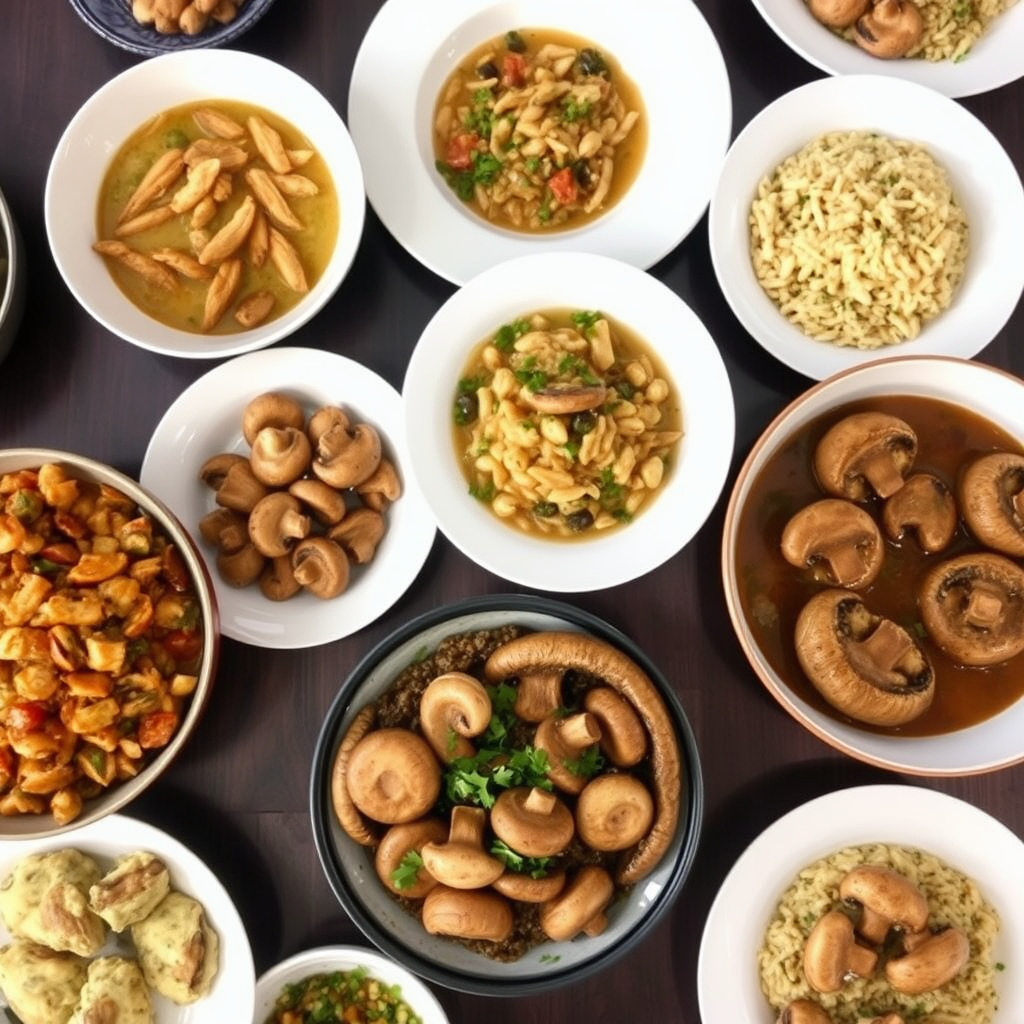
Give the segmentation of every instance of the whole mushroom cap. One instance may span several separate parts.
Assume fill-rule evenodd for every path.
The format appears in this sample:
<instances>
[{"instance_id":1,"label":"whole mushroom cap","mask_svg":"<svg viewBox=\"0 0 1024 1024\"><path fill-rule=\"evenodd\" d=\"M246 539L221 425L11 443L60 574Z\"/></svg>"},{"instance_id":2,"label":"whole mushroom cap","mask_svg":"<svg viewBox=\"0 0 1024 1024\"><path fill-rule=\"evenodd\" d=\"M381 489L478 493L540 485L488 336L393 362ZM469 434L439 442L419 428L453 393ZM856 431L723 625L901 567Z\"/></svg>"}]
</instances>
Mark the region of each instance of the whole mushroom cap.
<instances>
[{"instance_id":1,"label":"whole mushroom cap","mask_svg":"<svg viewBox=\"0 0 1024 1024\"><path fill-rule=\"evenodd\" d=\"M263 428L269 426L281 428L288 427L302 429L305 419L305 413L301 404L289 396L279 392L268 392L256 396L247 403L242 415L242 430L244 438L251 446L259 431Z\"/></svg>"},{"instance_id":2,"label":"whole mushroom cap","mask_svg":"<svg viewBox=\"0 0 1024 1024\"><path fill-rule=\"evenodd\" d=\"M815 472L822 487L832 495L862 502L875 494L884 499L899 490L917 454L917 437L912 428L900 418L884 413L869 411L847 415L827 431L816 447L814 457Z\"/></svg>"},{"instance_id":3,"label":"whole mushroom cap","mask_svg":"<svg viewBox=\"0 0 1024 1024\"><path fill-rule=\"evenodd\" d=\"M918 995L942 987L958 975L966 965L970 954L970 943L965 933L960 928L950 927L933 934L914 944L912 949L903 956L889 958L885 967L886 980L898 991L907 995Z\"/></svg>"},{"instance_id":4,"label":"whole mushroom cap","mask_svg":"<svg viewBox=\"0 0 1024 1024\"><path fill-rule=\"evenodd\" d=\"M481 941L500 942L505 940L511 932L514 925L514 919L511 907L504 897L490 890L458 890L439 884L426 895L421 912L422 923L427 933Z\"/></svg>"},{"instance_id":5,"label":"whole mushroom cap","mask_svg":"<svg viewBox=\"0 0 1024 1024\"><path fill-rule=\"evenodd\" d=\"M648 751L647 735L640 717L629 702L611 687L599 686L586 691L583 702L584 710L593 716L600 732L599 746L605 757L616 767L630 767L639 763Z\"/></svg>"},{"instance_id":6,"label":"whole mushroom cap","mask_svg":"<svg viewBox=\"0 0 1024 1024\"><path fill-rule=\"evenodd\" d=\"M301 428L267 426L260 429L252 443L250 455L250 462L253 473L260 482L271 487L285 487L299 479L309 468L312 452L308 438Z\"/></svg>"},{"instance_id":7,"label":"whole mushroom cap","mask_svg":"<svg viewBox=\"0 0 1024 1024\"><path fill-rule=\"evenodd\" d=\"M319 437L312 466L315 475L331 486L340 489L356 487L368 480L377 469L383 456L380 437L374 426L364 423L358 423L347 427L333 426Z\"/></svg>"},{"instance_id":8,"label":"whole mushroom cap","mask_svg":"<svg viewBox=\"0 0 1024 1024\"><path fill-rule=\"evenodd\" d=\"M825 913L814 925L805 944L803 961L804 973L808 983L817 992L828 994L840 991L850 977L871 977L878 960L877 954L856 942L852 921L840 911L834 910Z\"/></svg>"},{"instance_id":9,"label":"whole mushroom cap","mask_svg":"<svg viewBox=\"0 0 1024 1024\"><path fill-rule=\"evenodd\" d=\"M972 462L962 474L958 489L962 513L969 529L986 546L1007 555L1024 557L1024 455L1007 452L995 452L980 457Z\"/></svg>"},{"instance_id":10,"label":"whole mushroom cap","mask_svg":"<svg viewBox=\"0 0 1024 1024\"><path fill-rule=\"evenodd\" d=\"M963 665L982 666L997 664L1008 660L1024 650L1024 569L1004 556L986 552L955 557L937 565L925 577L919 590L919 604L923 623L930 637L953 659Z\"/></svg>"},{"instance_id":11,"label":"whole mushroom cap","mask_svg":"<svg viewBox=\"0 0 1024 1024\"><path fill-rule=\"evenodd\" d=\"M469 738L481 734L491 724L492 704L485 686L468 673L452 671L438 676L429 683L420 697L419 710L420 725L424 735L439 759L446 764L458 758L472 757L476 752Z\"/></svg>"},{"instance_id":12,"label":"whole mushroom cap","mask_svg":"<svg viewBox=\"0 0 1024 1024\"><path fill-rule=\"evenodd\" d=\"M799 568L810 568L823 576L823 581L831 585L856 589L870 585L878 576L884 560L884 547L879 530L873 518L864 510L850 501L836 498L826 498L809 504L792 516L784 528L781 540L781 551L787 562Z\"/></svg>"},{"instance_id":13,"label":"whole mushroom cap","mask_svg":"<svg viewBox=\"0 0 1024 1024\"><path fill-rule=\"evenodd\" d=\"M783 1009L776 1024L832 1024L831 1019L824 1009L818 1004L810 1000L801 999L790 1002Z\"/></svg>"},{"instance_id":14,"label":"whole mushroom cap","mask_svg":"<svg viewBox=\"0 0 1024 1024\"><path fill-rule=\"evenodd\" d=\"M385 728L369 732L355 745L348 757L345 780L348 792L357 809L373 820L386 824L406 822L423 816L434 804L440 792L440 768L428 744L417 734L402 728Z\"/></svg>"},{"instance_id":15,"label":"whole mushroom cap","mask_svg":"<svg viewBox=\"0 0 1024 1024\"><path fill-rule=\"evenodd\" d=\"M516 852L524 856L538 858L554 856L563 852L569 844L575 831L573 816L569 809L559 798L549 791L537 788L516 787L505 791L498 797L491 811L490 824L496 836Z\"/></svg>"},{"instance_id":16,"label":"whole mushroom cap","mask_svg":"<svg viewBox=\"0 0 1024 1024\"><path fill-rule=\"evenodd\" d=\"M840 882L839 892L840 898L861 908L861 915L855 930L868 941L879 944L885 940L892 927L912 934L926 928L929 913L927 901L916 885L899 872L885 866L865 864L851 869Z\"/></svg>"},{"instance_id":17,"label":"whole mushroom cap","mask_svg":"<svg viewBox=\"0 0 1024 1024\"><path fill-rule=\"evenodd\" d=\"M855 23L854 38L859 46L876 57L889 58L906 56L920 41L924 31L924 22L919 9L913 0L872 0L871 5Z\"/></svg>"},{"instance_id":18,"label":"whole mushroom cap","mask_svg":"<svg viewBox=\"0 0 1024 1024\"><path fill-rule=\"evenodd\" d=\"M540 912L540 926L547 936L554 941L566 941L583 931L589 935L599 934L607 924L604 912L613 895L614 887L611 877L603 868L595 865L582 866L569 883L556 898L542 905Z\"/></svg>"},{"instance_id":19,"label":"whole mushroom cap","mask_svg":"<svg viewBox=\"0 0 1024 1024\"><path fill-rule=\"evenodd\" d=\"M882 522L888 537L894 541L900 541L907 530L914 530L919 547L927 553L936 553L949 545L958 527L957 505L950 490L942 480L929 473L915 473L908 478L902 487L885 501L882 512Z\"/></svg>"},{"instance_id":20,"label":"whole mushroom cap","mask_svg":"<svg viewBox=\"0 0 1024 1024\"><path fill-rule=\"evenodd\" d=\"M870 0L808 0L808 7L813 16L821 23L832 28L843 28L854 24L867 8Z\"/></svg>"},{"instance_id":21,"label":"whole mushroom cap","mask_svg":"<svg viewBox=\"0 0 1024 1024\"><path fill-rule=\"evenodd\" d=\"M254 505L249 515L248 526L249 537L253 545L266 557L272 558L290 554L296 541L308 536L310 529L310 518L302 513L298 500L285 491L272 491Z\"/></svg>"},{"instance_id":22,"label":"whole mushroom cap","mask_svg":"<svg viewBox=\"0 0 1024 1024\"><path fill-rule=\"evenodd\" d=\"M439 883L423 866L416 872L411 884L398 885L394 877L403 860L410 851L419 852L426 842L443 842L449 832L445 823L438 818L431 817L393 825L387 831L381 839L374 857L375 870L381 882L392 892L407 899L420 899Z\"/></svg>"},{"instance_id":23,"label":"whole mushroom cap","mask_svg":"<svg viewBox=\"0 0 1024 1024\"><path fill-rule=\"evenodd\" d=\"M626 849L638 842L647 834L653 822L655 813L654 800L645 785L636 777L623 773L611 773L598 776L590 781L578 796L576 808L576 826L580 837L587 846L602 851L617 851Z\"/></svg>"},{"instance_id":24,"label":"whole mushroom cap","mask_svg":"<svg viewBox=\"0 0 1024 1024\"><path fill-rule=\"evenodd\" d=\"M456 889L480 889L493 883L505 870L504 863L484 850L484 831L487 815L482 808L457 805L452 810L448 838L441 842L427 842L421 848L420 852L428 872L445 886Z\"/></svg>"},{"instance_id":25,"label":"whole mushroom cap","mask_svg":"<svg viewBox=\"0 0 1024 1024\"><path fill-rule=\"evenodd\" d=\"M350 577L349 561L344 551L336 542L323 535L304 538L295 546L290 558L292 576L298 585L320 599L327 600L339 595L347 588Z\"/></svg>"}]
</instances>

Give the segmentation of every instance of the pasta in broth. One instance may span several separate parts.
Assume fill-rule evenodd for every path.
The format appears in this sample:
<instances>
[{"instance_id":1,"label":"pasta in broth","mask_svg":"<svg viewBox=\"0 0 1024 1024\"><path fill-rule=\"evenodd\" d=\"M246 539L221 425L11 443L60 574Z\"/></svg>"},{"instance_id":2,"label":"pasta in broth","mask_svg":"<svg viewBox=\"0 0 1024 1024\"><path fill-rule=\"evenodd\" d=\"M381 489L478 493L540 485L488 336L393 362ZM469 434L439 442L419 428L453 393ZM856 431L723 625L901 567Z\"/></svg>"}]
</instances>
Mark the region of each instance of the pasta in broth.
<instances>
[{"instance_id":1,"label":"pasta in broth","mask_svg":"<svg viewBox=\"0 0 1024 1024\"><path fill-rule=\"evenodd\" d=\"M683 430L677 390L643 341L599 312L560 310L534 313L505 324L476 347L457 386L453 411L456 449L472 494L505 522L525 532L555 539L587 536L628 523L651 501L662 485Z\"/></svg>"},{"instance_id":2,"label":"pasta in broth","mask_svg":"<svg viewBox=\"0 0 1024 1024\"><path fill-rule=\"evenodd\" d=\"M489 41L465 57L445 83L436 106L433 135L437 170L454 192L475 213L496 224L515 230L537 232L577 227L596 218L618 202L636 177L646 148L646 128L639 91L608 54L579 37L544 29L523 29Z\"/></svg>"}]
</instances>

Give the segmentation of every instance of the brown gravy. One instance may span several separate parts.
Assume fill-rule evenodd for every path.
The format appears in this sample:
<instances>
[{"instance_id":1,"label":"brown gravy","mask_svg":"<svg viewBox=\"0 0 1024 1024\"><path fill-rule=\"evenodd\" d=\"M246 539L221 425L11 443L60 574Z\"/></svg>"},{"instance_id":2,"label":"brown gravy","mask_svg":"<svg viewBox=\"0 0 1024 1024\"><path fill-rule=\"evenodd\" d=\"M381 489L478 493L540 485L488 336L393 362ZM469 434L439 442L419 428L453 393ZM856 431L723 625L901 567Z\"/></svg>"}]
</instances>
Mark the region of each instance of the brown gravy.
<instances>
[{"instance_id":1,"label":"brown gravy","mask_svg":"<svg viewBox=\"0 0 1024 1024\"><path fill-rule=\"evenodd\" d=\"M853 721L828 705L802 672L792 641L796 619L803 604L823 586L787 563L780 553L780 538L786 522L798 509L824 496L813 475L813 453L819 439L834 423L854 412L872 409L901 417L918 433L919 450L912 471L934 473L955 492L959 470L977 455L997 449L1024 453L1024 446L998 426L960 406L920 396L884 396L845 405L804 425L769 459L753 482L737 526L736 561L742 611L767 662L799 697L821 711L844 722ZM920 718L897 728L880 728L854 722L860 729L911 736L928 736L956 731L990 718L1024 695L1024 654L989 668L968 668L954 664L926 635L917 606L916 590L924 574L936 563L961 554L984 550L961 523L950 546L942 552L926 556L911 535L896 543L885 538L885 562L875 583L860 591L867 607L905 627L921 644L933 664L936 680L933 704ZM880 504L876 499L865 507L879 520Z\"/></svg>"}]
</instances>

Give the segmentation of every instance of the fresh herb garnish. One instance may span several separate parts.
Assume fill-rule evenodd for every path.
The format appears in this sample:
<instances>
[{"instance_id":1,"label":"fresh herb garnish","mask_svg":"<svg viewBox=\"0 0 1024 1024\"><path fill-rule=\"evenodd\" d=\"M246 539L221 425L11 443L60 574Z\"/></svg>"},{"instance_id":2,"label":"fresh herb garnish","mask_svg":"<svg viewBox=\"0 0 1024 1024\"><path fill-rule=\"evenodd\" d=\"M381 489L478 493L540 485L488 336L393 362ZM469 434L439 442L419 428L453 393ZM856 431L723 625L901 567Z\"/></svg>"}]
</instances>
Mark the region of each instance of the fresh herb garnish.
<instances>
[{"instance_id":1,"label":"fresh herb garnish","mask_svg":"<svg viewBox=\"0 0 1024 1024\"><path fill-rule=\"evenodd\" d=\"M423 860L421 854L416 849L410 849L402 857L397 868L391 872L391 880L395 888L401 890L410 888L416 883L418 871L423 867Z\"/></svg>"},{"instance_id":2,"label":"fresh herb garnish","mask_svg":"<svg viewBox=\"0 0 1024 1024\"><path fill-rule=\"evenodd\" d=\"M570 318L579 331L586 336L592 331L597 321L603 318L602 314L597 311L576 311L571 314Z\"/></svg>"},{"instance_id":3,"label":"fresh herb garnish","mask_svg":"<svg viewBox=\"0 0 1024 1024\"><path fill-rule=\"evenodd\" d=\"M604 765L604 760L596 744L586 749L579 757L572 759L564 759L562 763L567 770L578 777L589 778L599 773Z\"/></svg>"},{"instance_id":4,"label":"fresh herb garnish","mask_svg":"<svg viewBox=\"0 0 1024 1024\"><path fill-rule=\"evenodd\" d=\"M528 321L521 319L500 326L495 333L493 343L500 351L507 352L513 347L515 341L529 330L530 326Z\"/></svg>"},{"instance_id":5,"label":"fresh herb garnish","mask_svg":"<svg viewBox=\"0 0 1024 1024\"><path fill-rule=\"evenodd\" d=\"M540 879L547 876L552 861L552 857L530 857L519 854L500 839L495 839L490 847L490 854L503 862L507 869L517 874L523 874L535 879Z\"/></svg>"}]
</instances>

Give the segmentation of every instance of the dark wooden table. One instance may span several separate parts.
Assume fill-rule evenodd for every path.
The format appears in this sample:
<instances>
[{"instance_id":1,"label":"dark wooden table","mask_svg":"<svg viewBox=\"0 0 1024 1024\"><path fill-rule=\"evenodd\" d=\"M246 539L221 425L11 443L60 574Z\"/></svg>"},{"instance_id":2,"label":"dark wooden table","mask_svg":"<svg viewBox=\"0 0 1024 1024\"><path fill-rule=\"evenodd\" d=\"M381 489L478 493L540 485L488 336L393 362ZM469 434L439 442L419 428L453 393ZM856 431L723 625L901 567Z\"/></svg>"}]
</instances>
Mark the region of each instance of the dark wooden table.
<instances>
[{"instance_id":1,"label":"dark wooden table","mask_svg":"<svg viewBox=\"0 0 1024 1024\"><path fill-rule=\"evenodd\" d=\"M581 597L578 603L633 636L672 680L698 737L706 787L706 816L697 861L676 905L641 946L600 976L550 995L494 1001L436 989L453 1022L624 1021L632 1017L697 1024L696 963L704 919L718 886L743 848L779 815L826 791L872 782L918 783L967 799L1024 835L1024 766L958 781L903 780L840 755L810 736L765 693L735 643L721 591L718 553L727 489L695 541L663 567L630 585ZM303 652L271 652L225 641L217 684L201 726L177 763L129 812L173 832L209 863L236 899L250 936L258 973L290 953L320 943L365 941L337 903L318 864L306 808L311 752L323 715L346 673L373 644L419 612L462 597L519 590L473 565L440 536L420 577L384 618L348 639ZM0 446L51 446L87 454L137 477L148 440L163 412L211 364L158 356L125 343L94 323L64 287L48 251L43 218L43 184L58 137L81 103L106 81L138 60L91 33L66 2L4 0L0 28L0 183L26 236L29 288L26 318L13 352L0 369ZM325 309L287 342L346 354L400 386L406 362L423 325L454 288L414 262L371 214L352 273ZM709 256L705 217L681 245L651 271L693 305L721 347L737 398L737 434L733 474L772 414L811 383L768 356L740 327L717 287ZM238 45L302 73L345 114L352 63L379 0L281 0ZM698 0L726 55L733 92L735 133L774 97L821 75L780 43L746 0ZM1024 164L1024 81L963 102L987 123L1020 167ZM1004 330L978 358L1024 376L1024 311L1019 307Z\"/></svg>"}]
</instances>

